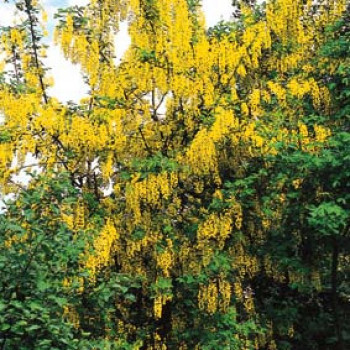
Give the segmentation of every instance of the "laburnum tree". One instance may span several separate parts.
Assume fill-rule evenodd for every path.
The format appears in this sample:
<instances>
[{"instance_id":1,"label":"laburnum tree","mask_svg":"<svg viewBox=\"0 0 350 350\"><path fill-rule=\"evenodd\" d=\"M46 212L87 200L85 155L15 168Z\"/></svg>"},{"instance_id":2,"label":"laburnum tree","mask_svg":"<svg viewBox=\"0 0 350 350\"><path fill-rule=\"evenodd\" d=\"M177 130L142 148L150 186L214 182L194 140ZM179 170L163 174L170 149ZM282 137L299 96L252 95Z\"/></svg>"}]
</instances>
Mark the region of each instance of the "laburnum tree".
<instances>
[{"instance_id":1,"label":"laburnum tree","mask_svg":"<svg viewBox=\"0 0 350 350\"><path fill-rule=\"evenodd\" d=\"M0 167L1 193L14 196L0 216L0 350L73 349L207 350L211 349L264 350L346 349L350 346L349 311L349 192L350 158L349 154L350 76L350 6L348 0L272 0L259 4L254 1L234 1L233 20L206 29L200 0L91 0L88 5L59 9L54 38L66 57L76 64L89 88L89 95L78 104L61 102L48 92L52 82L49 68L44 65L46 43L45 8L38 0L14 0L19 19L14 26L0 27L2 63L0 77ZM119 65L115 61L115 36L122 21L128 21L131 44ZM33 175L28 185L17 183L15 175L24 170ZM27 164L28 154L35 163Z\"/></svg>"}]
</instances>

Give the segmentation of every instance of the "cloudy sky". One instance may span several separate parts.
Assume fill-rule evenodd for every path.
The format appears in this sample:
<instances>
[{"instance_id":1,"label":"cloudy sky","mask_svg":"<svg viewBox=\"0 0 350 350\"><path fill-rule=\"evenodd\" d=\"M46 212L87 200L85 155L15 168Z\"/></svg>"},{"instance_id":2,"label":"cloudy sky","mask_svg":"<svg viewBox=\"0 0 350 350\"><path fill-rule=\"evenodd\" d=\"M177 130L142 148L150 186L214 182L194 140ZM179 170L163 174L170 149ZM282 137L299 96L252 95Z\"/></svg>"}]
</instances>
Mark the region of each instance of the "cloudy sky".
<instances>
[{"instance_id":1,"label":"cloudy sky","mask_svg":"<svg viewBox=\"0 0 350 350\"><path fill-rule=\"evenodd\" d=\"M54 78L55 84L53 88L49 91L50 95L57 97L60 101L65 102L71 100L75 102L79 102L81 98L86 95L87 89L83 82L78 68L73 65L62 56L59 49L50 42L47 54L46 65L52 69L51 74ZM201 0L206 17L207 26L212 26L221 19L228 20L232 13L231 0ZM77 5L86 5L89 0L43 0L42 2L47 10L49 18L48 25L51 33L55 24L53 16L57 9L61 7ZM123 54L128 47L130 42L127 29L127 24L123 23L116 38L116 46L117 56L116 61L119 62ZM0 26L12 25L14 18L13 10L14 6L10 4L4 4L1 0L0 5ZM68 85L67 80L70 82Z\"/></svg>"}]
</instances>

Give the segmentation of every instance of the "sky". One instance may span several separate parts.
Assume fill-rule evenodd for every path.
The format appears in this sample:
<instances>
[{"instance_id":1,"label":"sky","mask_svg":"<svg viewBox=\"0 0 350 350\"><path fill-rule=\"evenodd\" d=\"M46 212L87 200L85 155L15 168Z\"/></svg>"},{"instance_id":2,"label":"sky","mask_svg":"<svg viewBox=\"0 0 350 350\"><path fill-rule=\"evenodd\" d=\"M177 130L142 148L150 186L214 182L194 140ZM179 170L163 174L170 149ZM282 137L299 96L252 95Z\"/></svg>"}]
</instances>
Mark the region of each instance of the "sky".
<instances>
[{"instance_id":1,"label":"sky","mask_svg":"<svg viewBox=\"0 0 350 350\"><path fill-rule=\"evenodd\" d=\"M81 100L80 99L87 95L88 88L84 83L78 67L72 64L64 58L59 48L53 44L50 39L45 62L46 66L51 68L51 75L53 76L55 84L48 92L51 96L54 96L64 103L70 100L77 103ZM229 20L233 9L231 5L232 0L202 0L202 4L206 20L207 27L214 26L219 20ZM86 5L89 0L43 0L42 3L45 7L49 17L48 24L49 31L52 32L55 24L53 17L58 8L76 5ZM130 42L127 23L121 23L120 30L115 39L116 53L116 63L119 63ZM7 4L0 2L0 26L12 25L14 19L13 4ZM68 85L67 80L70 82Z\"/></svg>"}]
</instances>

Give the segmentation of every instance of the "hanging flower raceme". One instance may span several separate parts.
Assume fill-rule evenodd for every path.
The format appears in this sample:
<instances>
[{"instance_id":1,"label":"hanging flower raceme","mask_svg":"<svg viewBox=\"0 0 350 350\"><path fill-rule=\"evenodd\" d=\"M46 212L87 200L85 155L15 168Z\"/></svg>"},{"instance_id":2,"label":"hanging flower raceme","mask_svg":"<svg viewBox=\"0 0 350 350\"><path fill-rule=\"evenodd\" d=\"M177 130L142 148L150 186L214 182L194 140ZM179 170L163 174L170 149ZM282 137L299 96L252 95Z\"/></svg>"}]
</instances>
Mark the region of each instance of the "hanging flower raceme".
<instances>
[{"instance_id":1,"label":"hanging flower raceme","mask_svg":"<svg viewBox=\"0 0 350 350\"><path fill-rule=\"evenodd\" d=\"M95 281L96 275L102 268L108 265L113 254L113 247L117 242L119 235L113 223L109 218L101 231L93 241L91 246L92 250L88 253L83 263L85 268L89 271L90 275L89 277L91 281Z\"/></svg>"}]
</instances>

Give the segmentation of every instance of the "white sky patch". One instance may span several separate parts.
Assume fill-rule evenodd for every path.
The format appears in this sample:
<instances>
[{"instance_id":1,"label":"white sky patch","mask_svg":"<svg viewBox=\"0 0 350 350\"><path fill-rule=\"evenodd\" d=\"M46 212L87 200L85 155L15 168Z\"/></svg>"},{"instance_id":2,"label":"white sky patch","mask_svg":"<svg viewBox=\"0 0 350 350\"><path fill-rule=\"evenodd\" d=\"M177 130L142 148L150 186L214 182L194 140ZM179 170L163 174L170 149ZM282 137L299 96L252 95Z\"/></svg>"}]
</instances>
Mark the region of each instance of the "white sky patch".
<instances>
[{"instance_id":1,"label":"white sky patch","mask_svg":"<svg viewBox=\"0 0 350 350\"><path fill-rule=\"evenodd\" d=\"M0 6L1 11L0 26L10 26L14 24L16 18L15 13L16 13L16 9L14 5L9 3L1 3Z\"/></svg>"},{"instance_id":2,"label":"white sky patch","mask_svg":"<svg viewBox=\"0 0 350 350\"><path fill-rule=\"evenodd\" d=\"M5 211L6 213L6 206L4 202L11 200L13 200L15 198L15 194L13 193L11 193L4 196L2 198L0 193L0 214L4 213Z\"/></svg>"},{"instance_id":3,"label":"white sky patch","mask_svg":"<svg viewBox=\"0 0 350 350\"><path fill-rule=\"evenodd\" d=\"M202 6L206 19L206 23L207 27L211 27L218 23L220 20L228 21L231 19L233 11L232 0L202 0Z\"/></svg>"},{"instance_id":4,"label":"white sky patch","mask_svg":"<svg viewBox=\"0 0 350 350\"><path fill-rule=\"evenodd\" d=\"M38 161L36 157L31 153L27 153L24 163L24 167L18 173L11 176L11 181L15 184L17 184L22 187L27 187L32 177L27 173L28 169L32 175L35 171L38 175L42 170L42 168L38 166ZM15 199L15 194L11 193L4 196L0 191L0 215L6 211L6 207L5 203L6 201ZM12 170L18 166L18 158L15 156L12 161L11 166Z\"/></svg>"},{"instance_id":5,"label":"white sky patch","mask_svg":"<svg viewBox=\"0 0 350 350\"><path fill-rule=\"evenodd\" d=\"M38 159L31 153L27 153L25 159L23 166L23 167L19 172L19 173L12 175L11 180L15 183L21 184L22 185L27 186L32 178L27 172L29 170L30 173L35 173L33 172L40 173L42 170L42 168L38 166ZM16 157L15 157L12 162L12 167L16 167L17 165L17 161Z\"/></svg>"},{"instance_id":6,"label":"white sky patch","mask_svg":"<svg viewBox=\"0 0 350 350\"><path fill-rule=\"evenodd\" d=\"M55 25L56 25L56 20L54 19L54 15L57 11L57 7L52 5L47 5L45 8L46 14L47 12L48 21L46 24L47 29L50 35L48 39L51 41Z\"/></svg>"},{"instance_id":7,"label":"white sky patch","mask_svg":"<svg viewBox=\"0 0 350 350\"><path fill-rule=\"evenodd\" d=\"M114 44L116 53L116 56L114 61L116 65L119 65L125 53L129 47L131 43L131 39L129 34L128 31L128 22L124 21L120 23L119 31L115 36Z\"/></svg>"},{"instance_id":8,"label":"white sky patch","mask_svg":"<svg viewBox=\"0 0 350 350\"><path fill-rule=\"evenodd\" d=\"M74 6L76 5L81 6L85 6L90 2L87 0L69 0L68 2L68 6Z\"/></svg>"},{"instance_id":9,"label":"white sky patch","mask_svg":"<svg viewBox=\"0 0 350 350\"><path fill-rule=\"evenodd\" d=\"M103 189L103 193L105 197L107 197L111 195L113 193L114 189L114 184L112 180L110 179L109 178L109 183L107 187Z\"/></svg>"},{"instance_id":10,"label":"white sky patch","mask_svg":"<svg viewBox=\"0 0 350 350\"><path fill-rule=\"evenodd\" d=\"M49 95L55 97L60 101L64 103L70 100L76 103L79 103L81 99L88 96L88 86L84 83L83 78L78 65L73 64L63 56L58 46L51 44L47 51L47 57L45 60L47 67L50 67L49 75L53 76L55 85L48 90Z\"/></svg>"}]
</instances>

